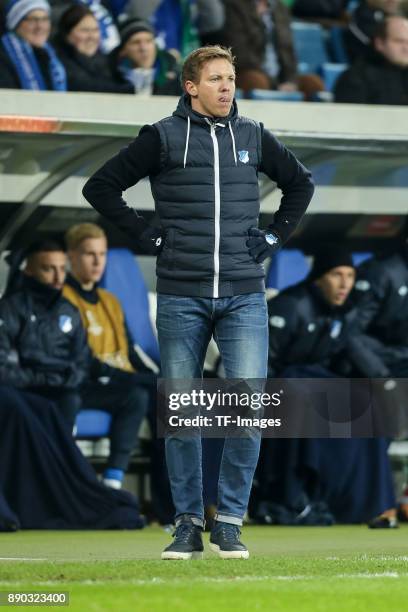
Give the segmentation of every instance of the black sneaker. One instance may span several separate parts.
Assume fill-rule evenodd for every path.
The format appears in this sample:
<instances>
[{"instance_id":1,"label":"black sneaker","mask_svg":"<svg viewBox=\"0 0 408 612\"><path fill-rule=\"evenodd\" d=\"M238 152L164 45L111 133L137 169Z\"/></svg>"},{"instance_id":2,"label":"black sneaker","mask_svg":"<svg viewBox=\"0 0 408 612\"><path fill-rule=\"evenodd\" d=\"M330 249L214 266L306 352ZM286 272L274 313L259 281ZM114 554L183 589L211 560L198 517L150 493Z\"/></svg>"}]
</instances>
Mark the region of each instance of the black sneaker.
<instances>
[{"instance_id":1,"label":"black sneaker","mask_svg":"<svg viewBox=\"0 0 408 612\"><path fill-rule=\"evenodd\" d=\"M209 545L211 550L219 555L222 559L236 559L240 558L245 559L249 559L249 553L247 548L239 539L241 532L238 526L236 525L219 521L215 521L215 524L211 532Z\"/></svg>"},{"instance_id":2,"label":"black sneaker","mask_svg":"<svg viewBox=\"0 0 408 612\"><path fill-rule=\"evenodd\" d=\"M182 516L177 522L175 531L173 535L174 541L161 553L161 560L176 560L201 559L203 556L203 550L202 533L203 529L201 526L194 524L190 516Z\"/></svg>"}]
</instances>

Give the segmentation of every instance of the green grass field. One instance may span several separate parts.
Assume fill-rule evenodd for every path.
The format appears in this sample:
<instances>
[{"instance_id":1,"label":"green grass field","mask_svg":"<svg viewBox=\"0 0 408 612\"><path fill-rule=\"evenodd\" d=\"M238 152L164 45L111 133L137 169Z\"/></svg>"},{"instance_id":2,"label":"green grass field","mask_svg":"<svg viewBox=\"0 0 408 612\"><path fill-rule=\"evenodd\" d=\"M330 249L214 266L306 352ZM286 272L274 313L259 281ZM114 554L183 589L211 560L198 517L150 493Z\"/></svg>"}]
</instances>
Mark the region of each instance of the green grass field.
<instances>
[{"instance_id":1,"label":"green grass field","mask_svg":"<svg viewBox=\"0 0 408 612\"><path fill-rule=\"evenodd\" d=\"M95 611L107 610L140 612L200 611L298 610L305 611L404 611L408 609L408 527L393 530L373 531L364 526L340 526L324 528L245 527L242 540L248 545L251 555L249 560L223 561L207 551L203 561L160 561L160 552L169 540L169 535L157 527L137 532L124 531L68 532L30 531L0 535L0 591L69 591L70 599L68 610Z\"/></svg>"}]
</instances>

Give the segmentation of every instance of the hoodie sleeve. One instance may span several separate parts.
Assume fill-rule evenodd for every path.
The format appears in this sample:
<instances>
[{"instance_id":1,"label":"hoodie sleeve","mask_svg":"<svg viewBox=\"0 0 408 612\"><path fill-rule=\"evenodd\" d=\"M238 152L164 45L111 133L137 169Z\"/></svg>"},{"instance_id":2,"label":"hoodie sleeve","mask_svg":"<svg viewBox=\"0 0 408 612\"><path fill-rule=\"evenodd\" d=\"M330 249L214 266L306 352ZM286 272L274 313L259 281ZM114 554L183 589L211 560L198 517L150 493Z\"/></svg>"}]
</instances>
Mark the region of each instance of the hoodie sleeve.
<instances>
[{"instance_id":1,"label":"hoodie sleeve","mask_svg":"<svg viewBox=\"0 0 408 612\"><path fill-rule=\"evenodd\" d=\"M312 198L314 191L314 185L310 171L298 161L294 154L275 138L272 133L262 127L262 162L259 170L264 173L272 180L277 183L278 188L282 190L282 199L278 210L274 216L274 222L270 229L277 233L283 244L287 241L297 226L305 212Z\"/></svg>"},{"instance_id":2,"label":"hoodie sleeve","mask_svg":"<svg viewBox=\"0 0 408 612\"><path fill-rule=\"evenodd\" d=\"M147 221L123 200L122 193L147 176L153 175L159 171L160 155L160 139L157 129L147 124L142 129L137 137L130 144L109 160L89 178L83 189L83 195L96 211L133 239L139 236L147 226Z\"/></svg>"}]
</instances>

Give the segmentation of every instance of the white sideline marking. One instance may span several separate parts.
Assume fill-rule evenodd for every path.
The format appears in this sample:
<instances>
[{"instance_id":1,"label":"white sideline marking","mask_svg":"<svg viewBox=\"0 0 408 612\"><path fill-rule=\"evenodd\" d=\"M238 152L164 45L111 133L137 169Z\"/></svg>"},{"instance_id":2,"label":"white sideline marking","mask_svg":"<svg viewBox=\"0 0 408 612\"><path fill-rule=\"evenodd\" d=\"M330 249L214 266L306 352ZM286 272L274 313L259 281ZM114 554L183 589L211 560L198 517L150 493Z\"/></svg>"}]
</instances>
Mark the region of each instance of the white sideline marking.
<instances>
[{"instance_id":1,"label":"white sideline marking","mask_svg":"<svg viewBox=\"0 0 408 612\"><path fill-rule=\"evenodd\" d=\"M343 573L330 576L324 575L316 575L312 576L302 575L253 576L237 576L229 578L215 577L188 578L188 582L207 583L214 583L255 582L280 581L298 581L305 580L309 581L325 579L325 580L336 579L382 579L386 578L395 579L408 577L408 573L388 572L381 573L361 573L349 574ZM165 579L157 577L153 577L148 580L143 579L115 580L111 583L120 584L126 584L142 586L153 585L159 585L168 583L181 585L185 583L185 580L171 578ZM96 586L106 585L108 581L100 580L77 580L73 579L65 582L71 582L77 585ZM34 581L37 586L61 586L65 581L48 580L50 581ZM0 586L17 586L20 584L26 584L27 580L22 581L0 581Z\"/></svg>"},{"instance_id":2,"label":"white sideline marking","mask_svg":"<svg viewBox=\"0 0 408 612\"><path fill-rule=\"evenodd\" d=\"M0 561L46 561L49 559L43 558L28 558L10 557L0 557Z\"/></svg>"}]
</instances>

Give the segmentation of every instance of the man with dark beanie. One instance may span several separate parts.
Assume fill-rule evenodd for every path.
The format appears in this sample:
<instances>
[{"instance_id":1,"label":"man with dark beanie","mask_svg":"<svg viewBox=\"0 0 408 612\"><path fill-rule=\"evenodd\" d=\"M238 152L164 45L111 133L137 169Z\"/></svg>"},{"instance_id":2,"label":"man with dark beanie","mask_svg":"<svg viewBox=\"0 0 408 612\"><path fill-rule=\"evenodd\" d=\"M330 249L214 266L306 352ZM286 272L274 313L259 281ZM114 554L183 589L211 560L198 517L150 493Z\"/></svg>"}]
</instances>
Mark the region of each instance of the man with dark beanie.
<instances>
[{"instance_id":1,"label":"man with dark beanie","mask_svg":"<svg viewBox=\"0 0 408 612\"><path fill-rule=\"evenodd\" d=\"M382 515L380 520L375 520L372 526L395 527L395 504L391 472L387 455L387 442L382 439L357 439L264 439L262 447L257 480L260 484L258 518L261 522L303 525L328 525L334 522L361 523ZM305 281L288 288L269 302L269 377L326 379L339 376L340 366L356 316L355 310L350 303L349 296L355 282L355 271L350 253L335 244L316 254L311 272Z\"/></svg>"},{"instance_id":2,"label":"man with dark beanie","mask_svg":"<svg viewBox=\"0 0 408 612\"><path fill-rule=\"evenodd\" d=\"M306 281L290 287L269 302L269 321L270 325L268 375L272 376L281 375L288 367L300 369L314 367L330 367L335 354L341 350L344 342L343 327L348 305L347 300L354 284L355 271L350 253L341 249L336 244L315 256L313 266Z\"/></svg>"},{"instance_id":3,"label":"man with dark beanie","mask_svg":"<svg viewBox=\"0 0 408 612\"><path fill-rule=\"evenodd\" d=\"M129 19L119 25L119 32L121 40L120 45L111 53L111 59L115 69L123 80L133 85L136 93L143 93L149 95L175 95L179 96L182 92L180 82L180 68L174 55L164 50L159 50L156 45L154 30L148 23L137 19Z\"/></svg>"}]
</instances>

